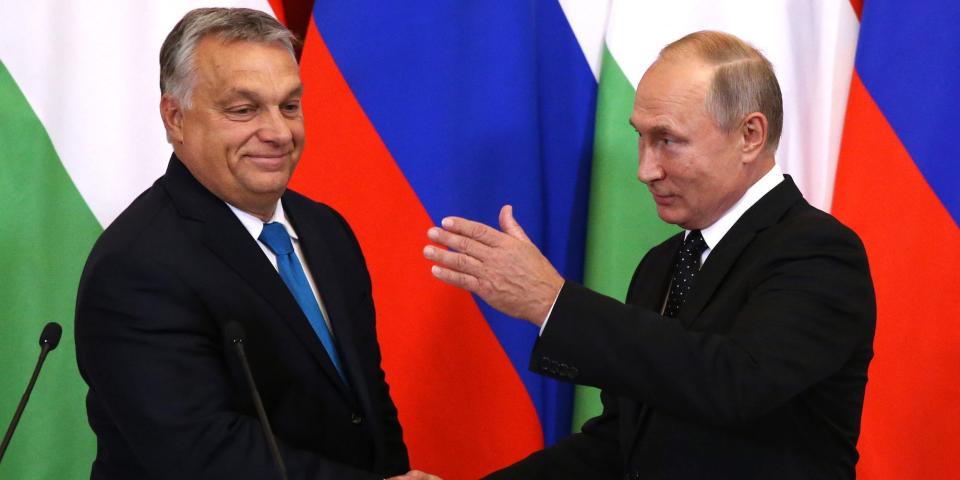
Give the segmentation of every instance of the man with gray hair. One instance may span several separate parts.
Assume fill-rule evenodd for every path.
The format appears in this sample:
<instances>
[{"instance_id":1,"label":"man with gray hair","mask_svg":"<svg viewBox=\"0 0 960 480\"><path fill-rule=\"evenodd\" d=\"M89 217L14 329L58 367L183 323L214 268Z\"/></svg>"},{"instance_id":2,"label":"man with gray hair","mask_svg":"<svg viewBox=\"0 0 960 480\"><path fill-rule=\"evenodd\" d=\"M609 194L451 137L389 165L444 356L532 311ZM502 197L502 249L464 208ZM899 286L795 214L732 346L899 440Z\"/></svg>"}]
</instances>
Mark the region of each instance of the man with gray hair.
<instances>
[{"instance_id":1,"label":"man with gray hair","mask_svg":"<svg viewBox=\"0 0 960 480\"><path fill-rule=\"evenodd\" d=\"M170 33L161 49L160 114L174 152L164 175L125 210L100 237L88 259L80 282L76 313L77 360L89 388L87 404L90 423L99 440L91 477L98 479L260 479L280 477L246 381L245 368L233 341L245 330L243 345L288 478L333 479L432 478L420 472L411 472L396 409L381 369L370 280L358 243L345 220L336 211L287 189L287 184L302 153L304 137L301 82L293 48L294 36L271 16L251 9L215 9L191 10Z\"/></svg>"},{"instance_id":2,"label":"man with gray hair","mask_svg":"<svg viewBox=\"0 0 960 480\"><path fill-rule=\"evenodd\" d=\"M476 293L493 307L539 326L541 333L532 353L531 369L542 374L602 389L603 412L577 433L489 478L769 479L815 479L854 478L861 411L875 325L875 299L864 247L854 232L807 203L791 179L782 173L774 158L783 120L781 93L771 65L757 50L733 35L717 32L697 32L668 45L640 80L630 121L638 135L638 179L649 188L660 218L685 230L650 250L638 264L624 304L562 278L525 235L508 205L500 213L501 231L463 218L449 217L427 232L431 240L449 249L428 245L423 249L437 279Z\"/></svg>"}]
</instances>

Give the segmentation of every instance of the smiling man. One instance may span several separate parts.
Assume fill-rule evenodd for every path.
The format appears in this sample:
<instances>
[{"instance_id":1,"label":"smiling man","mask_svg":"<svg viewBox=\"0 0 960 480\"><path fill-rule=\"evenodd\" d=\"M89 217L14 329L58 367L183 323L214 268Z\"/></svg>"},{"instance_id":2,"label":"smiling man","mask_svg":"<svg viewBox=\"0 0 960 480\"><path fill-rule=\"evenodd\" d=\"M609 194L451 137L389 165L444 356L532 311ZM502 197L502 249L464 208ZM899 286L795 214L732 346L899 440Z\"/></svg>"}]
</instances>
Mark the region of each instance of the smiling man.
<instances>
[{"instance_id":1,"label":"smiling man","mask_svg":"<svg viewBox=\"0 0 960 480\"><path fill-rule=\"evenodd\" d=\"M246 332L245 349L290 479L377 479L409 472L408 458L395 408L381 369L370 280L359 246L345 220L330 208L286 189L304 147L302 88L290 32L266 13L243 9L197 9L187 14L168 35L160 54L161 117L174 152L165 174L135 201L105 230L89 256L79 287L76 316L77 357L81 373L90 387L87 400L89 421L99 440L93 479L259 479L279 477L234 347L223 331L230 322L238 322ZM410 472L403 478L431 478L419 472Z\"/></svg>"},{"instance_id":2,"label":"smiling man","mask_svg":"<svg viewBox=\"0 0 960 480\"><path fill-rule=\"evenodd\" d=\"M494 478L767 479L817 479L854 478L861 411L875 325L875 299L864 248L856 235L829 215L808 205L791 179L775 164L775 153L783 122L781 93L771 65L757 50L734 36L718 32L697 32L668 45L640 80L630 121L638 133L638 179L648 187L661 218L686 230L650 250L637 267L624 304L563 279L522 232L508 205L500 212L501 231L462 218L448 217L427 235L448 250L429 245L423 250L439 280L470 290L501 311L537 325L541 330L532 355L531 369L542 374L602 389L603 412L576 434L490 477Z\"/></svg>"}]
</instances>

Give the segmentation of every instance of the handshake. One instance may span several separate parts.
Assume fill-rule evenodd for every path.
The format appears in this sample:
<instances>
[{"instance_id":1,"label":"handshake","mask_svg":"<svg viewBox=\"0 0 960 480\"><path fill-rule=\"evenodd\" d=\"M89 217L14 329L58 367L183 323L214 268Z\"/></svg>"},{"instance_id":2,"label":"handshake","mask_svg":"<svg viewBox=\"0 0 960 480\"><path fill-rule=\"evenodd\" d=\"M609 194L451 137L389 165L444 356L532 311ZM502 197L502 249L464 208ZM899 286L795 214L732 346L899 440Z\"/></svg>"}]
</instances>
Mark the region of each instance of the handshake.
<instances>
[{"instance_id":1,"label":"handshake","mask_svg":"<svg viewBox=\"0 0 960 480\"><path fill-rule=\"evenodd\" d=\"M403 475L392 477L385 480L441 480L441 477L433 475L417 470L411 470L411 471Z\"/></svg>"}]
</instances>

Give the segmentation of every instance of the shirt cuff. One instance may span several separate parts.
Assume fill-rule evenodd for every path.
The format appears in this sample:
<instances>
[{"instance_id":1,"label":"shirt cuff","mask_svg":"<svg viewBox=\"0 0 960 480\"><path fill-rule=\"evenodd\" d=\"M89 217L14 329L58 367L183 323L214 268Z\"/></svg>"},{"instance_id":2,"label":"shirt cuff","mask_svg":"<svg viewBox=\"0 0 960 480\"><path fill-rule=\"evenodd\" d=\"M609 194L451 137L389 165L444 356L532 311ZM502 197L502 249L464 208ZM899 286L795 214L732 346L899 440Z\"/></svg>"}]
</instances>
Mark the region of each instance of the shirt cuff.
<instances>
[{"instance_id":1,"label":"shirt cuff","mask_svg":"<svg viewBox=\"0 0 960 480\"><path fill-rule=\"evenodd\" d=\"M542 336L542 335L548 322L554 308L561 292L563 287L561 287L556 296L550 308L546 317L540 327L540 330L537 337Z\"/></svg>"}]
</instances>

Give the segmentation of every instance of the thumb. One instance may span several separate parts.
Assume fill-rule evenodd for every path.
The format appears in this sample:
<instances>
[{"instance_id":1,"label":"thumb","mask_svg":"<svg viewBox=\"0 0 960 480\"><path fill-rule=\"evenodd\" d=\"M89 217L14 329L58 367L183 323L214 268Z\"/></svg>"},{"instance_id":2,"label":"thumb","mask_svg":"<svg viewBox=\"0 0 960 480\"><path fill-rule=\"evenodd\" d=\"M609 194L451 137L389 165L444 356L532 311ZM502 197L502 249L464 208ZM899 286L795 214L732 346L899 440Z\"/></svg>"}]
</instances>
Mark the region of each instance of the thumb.
<instances>
[{"instance_id":1,"label":"thumb","mask_svg":"<svg viewBox=\"0 0 960 480\"><path fill-rule=\"evenodd\" d=\"M499 223L502 231L515 238L528 242L530 241L525 232L513 216L513 210L511 205L504 205L500 212L499 219Z\"/></svg>"}]
</instances>

